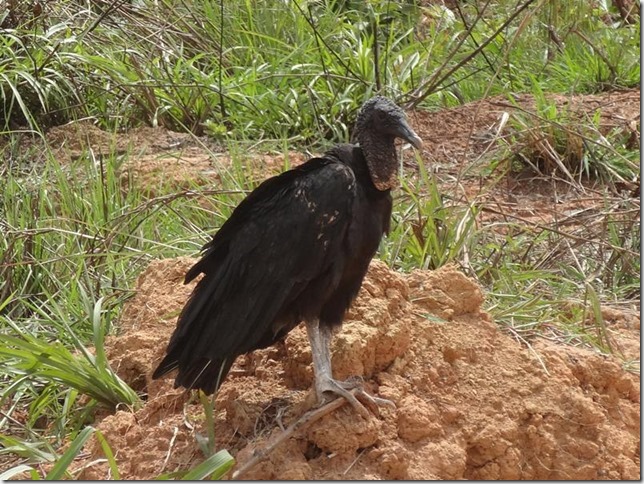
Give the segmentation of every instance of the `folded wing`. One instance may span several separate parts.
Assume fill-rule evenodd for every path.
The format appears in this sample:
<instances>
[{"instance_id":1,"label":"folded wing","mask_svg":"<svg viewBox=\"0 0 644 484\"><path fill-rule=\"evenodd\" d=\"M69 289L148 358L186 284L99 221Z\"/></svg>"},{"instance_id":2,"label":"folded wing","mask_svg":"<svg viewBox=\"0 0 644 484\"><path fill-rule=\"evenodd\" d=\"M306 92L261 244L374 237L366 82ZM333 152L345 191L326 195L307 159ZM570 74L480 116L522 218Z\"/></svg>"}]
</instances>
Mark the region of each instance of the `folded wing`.
<instances>
[{"instance_id":1,"label":"folded wing","mask_svg":"<svg viewBox=\"0 0 644 484\"><path fill-rule=\"evenodd\" d=\"M301 166L264 182L239 205L210 242L204 248L203 256L186 275L186 283L204 273L181 313L165 357L153 374L154 379L178 367L175 387L200 388L209 393L216 391L238 355L270 345L281 338L304 318L318 314L325 299L336 289L347 257L346 237L352 215L352 206L356 193L355 176L349 167L331 158L314 158Z\"/></svg>"}]
</instances>

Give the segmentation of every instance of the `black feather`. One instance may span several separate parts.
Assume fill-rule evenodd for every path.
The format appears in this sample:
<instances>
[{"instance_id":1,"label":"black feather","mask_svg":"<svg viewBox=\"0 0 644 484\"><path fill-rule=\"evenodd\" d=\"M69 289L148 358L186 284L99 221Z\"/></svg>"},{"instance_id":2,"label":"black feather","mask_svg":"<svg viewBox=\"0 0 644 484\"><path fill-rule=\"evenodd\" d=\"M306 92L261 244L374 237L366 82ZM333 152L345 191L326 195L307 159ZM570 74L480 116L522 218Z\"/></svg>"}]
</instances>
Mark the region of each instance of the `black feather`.
<instances>
[{"instance_id":1,"label":"black feather","mask_svg":"<svg viewBox=\"0 0 644 484\"><path fill-rule=\"evenodd\" d=\"M389 190L376 189L363 148L356 145L338 145L320 158L313 158L299 167L267 180L243 200L209 243L204 246L202 258L186 273L185 283L204 273L179 316L177 326L170 340L166 355L152 375L157 378L174 369L179 369L174 385L202 389L207 393L215 393L237 356L275 343L304 319L318 318L321 325L340 325L347 309L358 292L369 265L382 237L389 229L392 202ZM378 145L363 136L359 143L371 146ZM376 126L371 134L378 136ZM388 172L380 178L392 177Z\"/></svg>"}]
</instances>

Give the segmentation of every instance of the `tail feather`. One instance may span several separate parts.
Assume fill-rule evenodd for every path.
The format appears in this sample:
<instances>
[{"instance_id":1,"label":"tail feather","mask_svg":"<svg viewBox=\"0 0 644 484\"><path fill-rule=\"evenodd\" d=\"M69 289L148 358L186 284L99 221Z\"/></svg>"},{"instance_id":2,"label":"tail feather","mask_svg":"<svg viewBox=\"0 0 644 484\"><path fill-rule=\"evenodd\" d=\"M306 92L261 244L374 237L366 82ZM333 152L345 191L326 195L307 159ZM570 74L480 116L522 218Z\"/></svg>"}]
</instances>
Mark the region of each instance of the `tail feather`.
<instances>
[{"instance_id":1,"label":"tail feather","mask_svg":"<svg viewBox=\"0 0 644 484\"><path fill-rule=\"evenodd\" d=\"M188 389L200 389L209 395L216 392L225 379L235 359L236 358L232 358L212 360L205 358L200 358L191 363L185 368L179 366L178 361L170 354L168 354L153 373L152 378L157 379L179 367L179 371L175 379L174 388L182 386Z\"/></svg>"},{"instance_id":2,"label":"tail feather","mask_svg":"<svg viewBox=\"0 0 644 484\"><path fill-rule=\"evenodd\" d=\"M182 386L188 389L201 389L208 394L214 393L222 383L237 355L223 355L219 358L211 358L204 355L204 344L208 345L209 337L203 333L211 326L215 326L207 315L214 314L217 298L212 295L217 292L218 277L208 273L197 285L179 316L177 326L170 339L165 356L152 374L152 379L157 379L174 370L179 369L174 384L175 388ZM192 269L198 268L198 263Z\"/></svg>"},{"instance_id":3,"label":"tail feather","mask_svg":"<svg viewBox=\"0 0 644 484\"><path fill-rule=\"evenodd\" d=\"M208 360L203 358L193 363L188 369L180 370L174 383L175 388L182 386L189 389L200 389L209 395L215 393L219 388L225 379L232 365L234 358L219 360Z\"/></svg>"},{"instance_id":4,"label":"tail feather","mask_svg":"<svg viewBox=\"0 0 644 484\"><path fill-rule=\"evenodd\" d=\"M167 354L161 362L154 371L152 375L152 379L157 379L170 372L178 367L178 361L171 354Z\"/></svg>"}]
</instances>

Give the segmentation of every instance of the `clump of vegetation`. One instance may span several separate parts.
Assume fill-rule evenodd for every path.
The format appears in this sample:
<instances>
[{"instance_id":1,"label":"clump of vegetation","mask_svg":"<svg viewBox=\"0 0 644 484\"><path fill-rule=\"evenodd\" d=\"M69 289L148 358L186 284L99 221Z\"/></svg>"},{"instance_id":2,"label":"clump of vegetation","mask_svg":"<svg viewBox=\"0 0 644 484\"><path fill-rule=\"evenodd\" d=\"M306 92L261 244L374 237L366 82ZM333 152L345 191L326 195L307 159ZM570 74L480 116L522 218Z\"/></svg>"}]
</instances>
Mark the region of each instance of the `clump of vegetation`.
<instances>
[{"instance_id":1,"label":"clump of vegetation","mask_svg":"<svg viewBox=\"0 0 644 484\"><path fill-rule=\"evenodd\" d=\"M451 107L491 95L533 94L536 112L513 116L504 151L482 159L493 189L503 179L495 169L511 173L517 162L542 177L558 177L580 188L583 179L600 180L608 185L631 181L638 173L639 148L623 130L602 131L597 118L584 118L549 101L549 93L569 95L640 86L639 11L591 2L482 1L456 2L453 8L383 0L360 2L141 0L126 2L58 0L46 2L5 2L0 9L0 133L3 157L0 166L0 356L3 389L0 393L0 454L16 454L25 462L1 475L8 478L26 470L33 477L65 478L69 463L94 432L89 425L96 407L138 406L141 398L110 369L103 350L104 336L115 331L115 322L139 272L151 259L196 253L209 234L256 183L238 154L259 143L285 151L284 146L319 149L329 142L347 141L356 108L369 96L381 92L419 110ZM397 198L391 233L379 255L396 269L433 268L456 262L486 287L493 317L524 341L546 329L563 340L611 351L597 308L601 302L633 300L639 296L640 201L615 190L602 194L602 209L549 227L510 218L487 226L479 220L490 208L480 199L440 191L441 178L417 159L418 169L405 182ZM63 166L39 141L49 127L83 119L113 133L137 126L159 126L215 138L230 150L234 164L221 174L221 191L195 186L183 191L162 183L154 197L132 183L125 190L120 168L132 152L85 153ZM197 478L227 469L230 457L222 454L183 477ZM106 442L103 446L113 477L119 477L116 462ZM48 475L33 469L39 462L58 462ZM206 207L194 202L204 196L215 201ZM20 411L29 415L25 421L11 417Z\"/></svg>"},{"instance_id":2,"label":"clump of vegetation","mask_svg":"<svg viewBox=\"0 0 644 484\"><path fill-rule=\"evenodd\" d=\"M294 2L287 6L279 0L264 2L261 7L242 2L144 1L128 4L58 0L29 11L12 2L6 12L0 68L0 83L5 109L1 123L27 124L33 129L84 117L95 118L101 127L125 127L148 124L246 139L255 137L317 139L321 133L332 139L345 139L352 115L364 98L377 91L423 106L452 105L480 98L486 94L531 91L535 75L540 89L558 92L595 92L610 87L636 86L639 82L639 25L606 21L618 15L583 2L541 5L533 1L495 5L488 2L457 6L455 10L379 0L375 2Z\"/></svg>"},{"instance_id":3,"label":"clump of vegetation","mask_svg":"<svg viewBox=\"0 0 644 484\"><path fill-rule=\"evenodd\" d=\"M601 179L607 182L618 180L623 181L632 179L638 170L638 153L630 142L631 134L623 127L616 127L604 134L600 125L601 110L597 110L592 117L575 110L570 104L558 107L556 101L548 98L542 91L536 91L534 97L536 106L535 112L525 112L515 115L513 125L514 131L509 147L520 167L530 167L537 175L555 175L574 183L583 178L590 179Z\"/></svg>"}]
</instances>

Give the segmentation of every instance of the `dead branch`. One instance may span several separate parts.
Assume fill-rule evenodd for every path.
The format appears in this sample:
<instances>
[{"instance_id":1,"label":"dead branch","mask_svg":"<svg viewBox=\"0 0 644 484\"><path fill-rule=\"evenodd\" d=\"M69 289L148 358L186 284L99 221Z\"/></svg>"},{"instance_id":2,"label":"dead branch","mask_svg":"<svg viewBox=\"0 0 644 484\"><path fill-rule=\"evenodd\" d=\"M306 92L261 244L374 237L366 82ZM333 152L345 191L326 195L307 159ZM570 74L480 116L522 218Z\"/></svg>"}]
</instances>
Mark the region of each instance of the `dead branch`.
<instances>
[{"instance_id":1,"label":"dead branch","mask_svg":"<svg viewBox=\"0 0 644 484\"><path fill-rule=\"evenodd\" d=\"M242 467L234 472L232 476L233 481L239 479L245 474L259 463L264 460L282 443L287 439L295 435L297 432L310 425L324 416L336 410L348 402L345 398L338 398L320 407L309 411L305 413L280 434L267 446L263 449L254 451L253 457L248 460ZM354 389L351 393L356 394L360 390Z\"/></svg>"}]
</instances>

